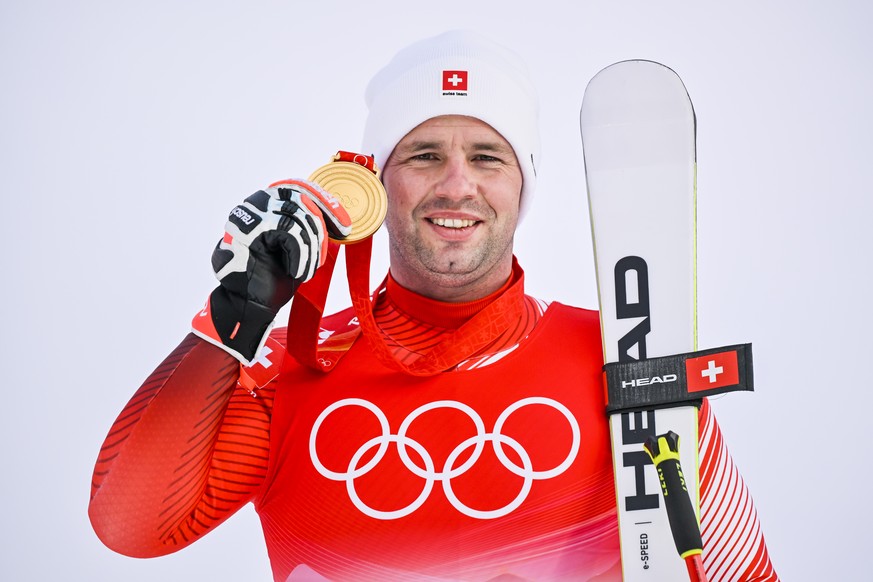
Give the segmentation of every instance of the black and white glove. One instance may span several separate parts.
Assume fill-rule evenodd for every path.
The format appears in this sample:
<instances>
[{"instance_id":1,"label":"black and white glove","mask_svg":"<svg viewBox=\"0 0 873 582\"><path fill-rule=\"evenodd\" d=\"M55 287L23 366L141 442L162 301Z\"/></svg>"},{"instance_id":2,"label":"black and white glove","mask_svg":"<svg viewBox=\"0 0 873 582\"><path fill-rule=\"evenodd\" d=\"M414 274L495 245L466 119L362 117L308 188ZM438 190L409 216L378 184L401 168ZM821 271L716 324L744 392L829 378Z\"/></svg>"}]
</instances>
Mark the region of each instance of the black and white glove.
<instances>
[{"instance_id":1,"label":"black and white glove","mask_svg":"<svg viewBox=\"0 0 873 582\"><path fill-rule=\"evenodd\" d=\"M347 212L334 197L314 183L302 180L286 180L254 193L230 212L223 239L217 245L212 256L212 267L220 283L210 296L205 307L192 321L193 333L220 347L244 363L251 364L268 335L278 311L290 300L301 283L310 279L327 256L328 238L342 239L351 232L351 220Z\"/></svg>"}]
</instances>

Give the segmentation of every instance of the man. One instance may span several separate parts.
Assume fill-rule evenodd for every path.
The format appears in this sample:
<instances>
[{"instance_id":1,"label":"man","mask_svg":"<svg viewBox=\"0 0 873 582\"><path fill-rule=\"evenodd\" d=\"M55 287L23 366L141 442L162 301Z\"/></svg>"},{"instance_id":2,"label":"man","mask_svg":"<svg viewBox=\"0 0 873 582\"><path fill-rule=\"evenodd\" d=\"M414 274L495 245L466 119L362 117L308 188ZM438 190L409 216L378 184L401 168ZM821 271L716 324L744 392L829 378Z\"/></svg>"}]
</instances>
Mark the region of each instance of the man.
<instances>
[{"instance_id":1,"label":"man","mask_svg":"<svg viewBox=\"0 0 873 582\"><path fill-rule=\"evenodd\" d=\"M113 425L96 465L89 513L96 532L108 546L129 556L148 557L174 552L196 540L250 501L260 515L275 580L621 580L621 570L611 460L601 384L602 353L597 313L533 299L524 294L524 274L512 255L516 224L532 201L539 150L535 93L517 56L471 33L453 32L408 46L374 77L368 88L364 151L373 152L388 195L390 274L370 299L360 295L364 245L347 247L354 308L326 318L313 332L311 316L269 333L276 313L330 257L326 235L341 239L350 232L349 217L331 196L307 181L288 180L253 195L234 210L212 260L220 284L194 322L194 330L144 383ZM708 404L702 404L700 419L702 521L706 566L712 580L776 580L747 491L733 468Z\"/></svg>"}]
</instances>

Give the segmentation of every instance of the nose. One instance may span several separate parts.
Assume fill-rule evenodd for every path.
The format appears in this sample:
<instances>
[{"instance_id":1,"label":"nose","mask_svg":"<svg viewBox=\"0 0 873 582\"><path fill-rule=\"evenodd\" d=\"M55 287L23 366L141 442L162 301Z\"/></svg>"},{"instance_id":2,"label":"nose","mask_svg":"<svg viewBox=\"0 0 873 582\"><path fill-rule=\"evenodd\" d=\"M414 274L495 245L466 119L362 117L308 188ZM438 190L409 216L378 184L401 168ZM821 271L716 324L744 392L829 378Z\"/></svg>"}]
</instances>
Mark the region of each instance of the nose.
<instances>
[{"instance_id":1,"label":"nose","mask_svg":"<svg viewBox=\"0 0 873 582\"><path fill-rule=\"evenodd\" d=\"M434 192L437 196L452 199L464 199L474 197L477 191L477 187L472 167L467 161L465 157L459 156L450 156L443 165L441 173Z\"/></svg>"}]
</instances>

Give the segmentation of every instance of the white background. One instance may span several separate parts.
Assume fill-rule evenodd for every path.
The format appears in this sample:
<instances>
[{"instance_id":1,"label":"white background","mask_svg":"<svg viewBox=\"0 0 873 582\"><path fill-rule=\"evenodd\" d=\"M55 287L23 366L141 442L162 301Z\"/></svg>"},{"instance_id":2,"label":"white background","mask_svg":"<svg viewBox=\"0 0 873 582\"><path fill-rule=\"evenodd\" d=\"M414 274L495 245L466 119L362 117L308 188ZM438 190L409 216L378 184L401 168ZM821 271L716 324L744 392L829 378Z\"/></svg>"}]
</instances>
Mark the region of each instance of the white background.
<instances>
[{"instance_id":1,"label":"white background","mask_svg":"<svg viewBox=\"0 0 873 582\"><path fill-rule=\"evenodd\" d=\"M587 80L618 59L645 58L667 63L681 75L697 109L699 177L699 344L703 348L750 341L755 348L756 393L724 396L714 404L730 447L755 498L773 561L785 581L869 580L869 460L871 284L870 184L873 82L870 3L859 1L514 1L366 2L95 1L0 0L0 188L3 204L0 315L3 403L0 425L0 579L7 581L81 580L104 581L269 580L269 568L257 518L247 509L193 547L166 559L126 559L102 547L85 516L92 466L109 425L137 386L186 333L190 319L214 285L208 257L235 202L275 179L306 175L339 149L358 149L365 114L362 95L367 79L402 45L453 27L473 28L517 49L528 62L541 92L544 153L536 203L517 235L517 250L533 295L596 308L596 295L577 114ZM373 267L381 275L387 264L381 255Z\"/></svg>"}]
</instances>

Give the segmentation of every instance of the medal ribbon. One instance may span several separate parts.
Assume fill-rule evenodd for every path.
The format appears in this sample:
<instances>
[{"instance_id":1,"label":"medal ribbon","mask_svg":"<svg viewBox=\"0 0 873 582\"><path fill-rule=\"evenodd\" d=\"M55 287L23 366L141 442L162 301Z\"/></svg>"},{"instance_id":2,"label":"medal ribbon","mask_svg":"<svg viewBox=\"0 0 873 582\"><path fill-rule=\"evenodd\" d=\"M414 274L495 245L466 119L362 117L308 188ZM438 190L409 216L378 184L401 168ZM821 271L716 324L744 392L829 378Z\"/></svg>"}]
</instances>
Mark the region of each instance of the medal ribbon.
<instances>
[{"instance_id":1,"label":"medal ribbon","mask_svg":"<svg viewBox=\"0 0 873 582\"><path fill-rule=\"evenodd\" d=\"M400 362L394 356L376 322L373 313L374 304L384 288L385 281L371 298L367 291L369 285L370 249L361 244L346 249L350 292L354 309L364 335L380 362L387 366L411 375L430 376L453 368L493 342L514 322L519 320L523 307L523 273L513 258L512 283L508 289L483 309L428 352L411 363Z\"/></svg>"},{"instance_id":2,"label":"medal ribbon","mask_svg":"<svg viewBox=\"0 0 873 582\"><path fill-rule=\"evenodd\" d=\"M387 367L415 376L429 376L451 369L489 345L511 325L519 320L523 309L523 272L513 257L512 282L508 289L431 350L411 363L404 363L395 358L375 320L373 310L375 302L384 290L385 282L371 295L369 291L369 279L372 239L368 238L360 242L345 246L348 281L353 307L365 339L369 344L378 360ZM318 336L326 298L339 247L337 243L331 243L327 261L318 270L314 278L297 289L289 318L287 344L289 353L299 362L312 368L326 372L332 369L345 352L318 350Z\"/></svg>"}]
</instances>

